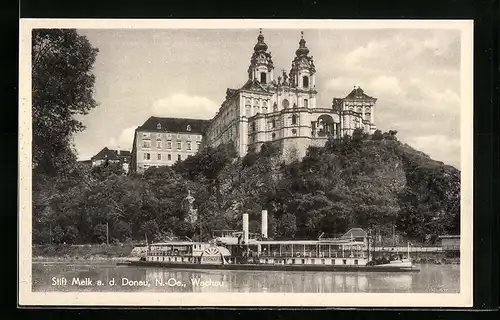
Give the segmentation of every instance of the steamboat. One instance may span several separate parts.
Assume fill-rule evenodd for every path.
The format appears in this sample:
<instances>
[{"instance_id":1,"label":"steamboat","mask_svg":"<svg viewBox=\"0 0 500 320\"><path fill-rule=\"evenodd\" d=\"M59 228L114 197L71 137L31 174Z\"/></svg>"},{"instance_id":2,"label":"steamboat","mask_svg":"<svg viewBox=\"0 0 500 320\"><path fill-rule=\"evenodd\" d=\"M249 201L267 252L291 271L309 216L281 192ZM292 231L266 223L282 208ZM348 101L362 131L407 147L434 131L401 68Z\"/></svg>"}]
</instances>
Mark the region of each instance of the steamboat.
<instances>
[{"instance_id":1,"label":"steamboat","mask_svg":"<svg viewBox=\"0 0 500 320\"><path fill-rule=\"evenodd\" d=\"M184 240L171 240L157 243L147 244L147 255L137 260L124 260L117 265L142 266L147 266L180 269L211 269L234 270L314 271L357 271L380 272L419 272L418 268L413 264L408 251L406 257L402 255L395 255L388 259L373 259L370 250L370 239L361 228L353 228L340 237L328 238L321 235L318 240L267 240L267 210L262 210L262 216L261 235L249 233L248 214L243 214L243 231L225 230L213 231L212 240L205 242L195 242L188 238Z\"/></svg>"}]
</instances>

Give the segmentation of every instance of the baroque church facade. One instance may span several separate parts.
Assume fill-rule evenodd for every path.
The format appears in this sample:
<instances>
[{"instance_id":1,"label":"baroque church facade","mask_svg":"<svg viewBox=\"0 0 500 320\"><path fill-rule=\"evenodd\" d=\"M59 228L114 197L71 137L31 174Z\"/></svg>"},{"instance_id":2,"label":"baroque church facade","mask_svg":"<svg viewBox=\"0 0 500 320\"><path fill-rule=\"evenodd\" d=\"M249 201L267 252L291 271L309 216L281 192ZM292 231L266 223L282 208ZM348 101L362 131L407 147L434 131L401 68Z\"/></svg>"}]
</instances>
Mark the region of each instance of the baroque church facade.
<instances>
[{"instance_id":1,"label":"baroque church facade","mask_svg":"<svg viewBox=\"0 0 500 320\"><path fill-rule=\"evenodd\" d=\"M373 133L376 129L374 122L374 107L377 99L369 96L356 86L345 98L334 98L330 106L317 105L316 68L313 58L302 35L288 74L284 72L276 77L272 57L261 31L257 39L248 70L248 80L240 89L226 89L226 98L214 118L210 120L204 135L206 145L214 147L221 144L233 142L241 157L254 147L257 151L264 142L277 142L284 156L293 154L300 158L304 156L309 145L323 146L329 137L339 138L345 135L351 135L356 128L363 128L364 132Z\"/></svg>"}]
</instances>

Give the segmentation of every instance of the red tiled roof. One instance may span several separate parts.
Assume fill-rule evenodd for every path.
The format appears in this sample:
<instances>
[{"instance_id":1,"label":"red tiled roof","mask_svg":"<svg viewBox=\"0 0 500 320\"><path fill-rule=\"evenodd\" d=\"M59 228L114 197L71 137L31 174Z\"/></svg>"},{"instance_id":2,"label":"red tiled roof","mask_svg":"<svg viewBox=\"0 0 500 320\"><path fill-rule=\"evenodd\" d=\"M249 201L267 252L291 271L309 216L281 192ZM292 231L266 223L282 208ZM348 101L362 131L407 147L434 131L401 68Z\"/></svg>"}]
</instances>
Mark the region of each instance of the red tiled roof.
<instances>
[{"instance_id":1,"label":"red tiled roof","mask_svg":"<svg viewBox=\"0 0 500 320\"><path fill-rule=\"evenodd\" d=\"M106 147L104 147L104 148L91 158L91 160L119 160L123 162L130 162L131 154L131 152L127 150L120 150L120 154L118 154L118 150L113 150Z\"/></svg>"},{"instance_id":2,"label":"red tiled roof","mask_svg":"<svg viewBox=\"0 0 500 320\"><path fill-rule=\"evenodd\" d=\"M364 92L360 87L356 87L344 98L347 99L363 99L361 100L370 99L376 99L372 97L364 93Z\"/></svg>"},{"instance_id":3,"label":"red tiled roof","mask_svg":"<svg viewBox=\"0 0 500 320\"><path fill-rule=\"evenodd\" d=\"M191 119L183 118L172 118L160 117L152 116L141 126L137 128L137 131L145 131L166 132L185 133L202 134L208 125L210 120Z\"/></svg>"}]
</instances>

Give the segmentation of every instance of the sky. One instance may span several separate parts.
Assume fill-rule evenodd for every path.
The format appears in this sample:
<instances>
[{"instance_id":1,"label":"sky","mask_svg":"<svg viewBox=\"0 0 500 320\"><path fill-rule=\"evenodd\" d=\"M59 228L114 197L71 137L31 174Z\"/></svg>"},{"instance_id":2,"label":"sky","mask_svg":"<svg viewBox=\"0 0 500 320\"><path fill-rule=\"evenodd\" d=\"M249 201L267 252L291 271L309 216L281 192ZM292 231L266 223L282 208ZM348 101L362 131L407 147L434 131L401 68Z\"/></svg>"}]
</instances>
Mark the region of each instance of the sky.
<instances>
[{"instance_id":1,"label":"sky","mask_svg":"<svg viewBox=\"0 0 500 320\"><path fill-rule=\"evenodd\" d=\"M211 119L224 100L227 88L240 88L248 78L247 71L259 31L258 27L254 29L79 29L99 51L94 68L96 79L94 96L99 106L80 119L86 126L86 130L75 136L75 144L80 160L89 159L105 146L109 148L131 149L135 128L143 124L150 116L179 117ZM382 131L397 130L399 139L435 159L460 168L460 48L460 30L446 29L304 29L304 38L316 65L317 107L330 107L334 97L345 97L355 86L359 86L369 95L378 98L375 108L375 124ZM300 38L301 29L263 29L263 34L273 58L276 76L284 69L289 72Z\"/></svg>"}]
</instances>

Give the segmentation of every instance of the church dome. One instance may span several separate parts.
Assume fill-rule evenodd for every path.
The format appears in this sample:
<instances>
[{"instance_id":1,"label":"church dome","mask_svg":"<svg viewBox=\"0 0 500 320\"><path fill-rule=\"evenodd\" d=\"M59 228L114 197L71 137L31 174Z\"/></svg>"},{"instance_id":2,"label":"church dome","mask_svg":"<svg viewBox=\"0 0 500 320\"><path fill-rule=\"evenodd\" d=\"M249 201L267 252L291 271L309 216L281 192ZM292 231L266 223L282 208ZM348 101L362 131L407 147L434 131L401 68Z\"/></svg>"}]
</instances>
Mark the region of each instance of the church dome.
<instances>
[{"instance_id":1,"label":"church dome","mask_svg":"<svg viewBox=\"0 0 500 320\"><path fill-rule=\"evenodd\" d=\"M299 47L296 51L296 55L300 57L301 56L306 56L309 54L309 50L306 46L306 42L303 37L303 33L302 31L301 39L299 42Z\"/></svg>"},{"instance_id":2,"label":"church dome","mask_svg":"<svg viewBox=\"0 0 500 320\"><path fill-rule=\"evenodd\" d=\"M267 44L264 41L264 36L262 35L262 31L261 29L259 35L257 38L257 43L254 47L254 51L266 51L268 48Z\"/></svg>"}]
</instances>

